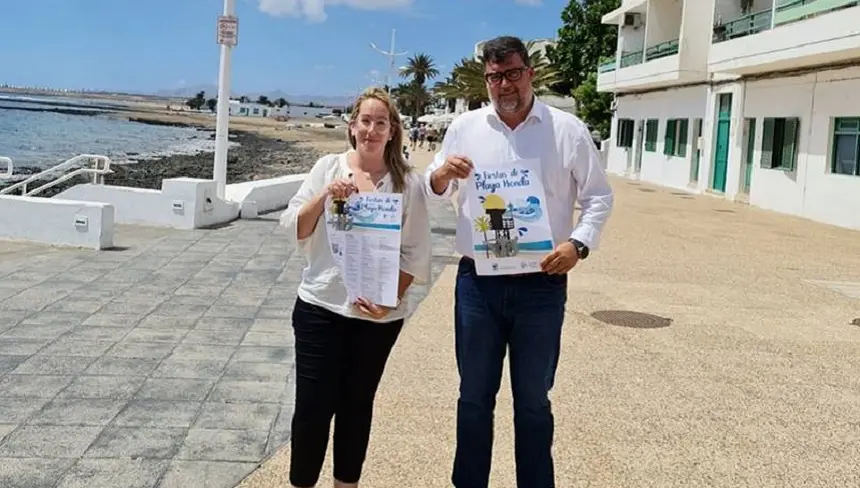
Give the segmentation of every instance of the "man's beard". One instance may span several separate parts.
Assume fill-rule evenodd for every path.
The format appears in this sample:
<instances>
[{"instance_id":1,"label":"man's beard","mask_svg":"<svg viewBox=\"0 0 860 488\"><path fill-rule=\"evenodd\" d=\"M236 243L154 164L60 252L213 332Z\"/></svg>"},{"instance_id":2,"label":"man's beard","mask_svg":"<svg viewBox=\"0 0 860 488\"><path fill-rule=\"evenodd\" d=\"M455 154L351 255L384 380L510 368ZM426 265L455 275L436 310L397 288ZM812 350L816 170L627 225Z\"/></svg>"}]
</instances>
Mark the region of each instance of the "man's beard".
<instances>
[{"instance_id":1,"label":"man's beard","mask_svg":"<svg viewBox=\"0 0 860 488\"><path fill-rule=\"evenodd\" d=\"M522 99L517 92L515 92L505 95L501 95L492 101L498 111L506 113L515 113L522 107Z\"/></svg>"}]
</instances>

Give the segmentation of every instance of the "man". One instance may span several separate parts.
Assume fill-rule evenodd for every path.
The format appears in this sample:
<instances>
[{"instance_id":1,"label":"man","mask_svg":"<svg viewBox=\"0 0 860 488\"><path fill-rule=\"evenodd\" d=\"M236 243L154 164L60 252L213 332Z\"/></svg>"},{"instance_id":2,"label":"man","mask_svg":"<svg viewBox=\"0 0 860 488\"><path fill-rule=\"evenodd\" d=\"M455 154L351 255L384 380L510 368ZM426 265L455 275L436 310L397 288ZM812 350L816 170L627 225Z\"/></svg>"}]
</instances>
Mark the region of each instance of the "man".
<instances>
[{"instance_id":1,"label":"man","mask_svg":"<svg viewBox=\"0 0 860 488\"><path fill-rule=\"evenodd\" d=\"M522 275L484 276L476 275L466 187L458 196L457 251L464 255L459 264L455 296L455 348L460 380L460 394L457 406L457 443L452 479L455 488L487 488L490 470L495 400L500 384L505 353L510 349L510 371L514 402L515 451L518 488L554 488L554 470L551 450L554 429L549 397L557 365L566 298L567 273L598 246L599 236L613 206L613 195L586 125L574 116L545 105L536 99L531 85L534 75L524 43L516 37L501 37L487 42L483 49L486 86L493 105L460 115L450 126L439 152L427 171L428 194L447 199L480 164L539 158L555 249L541 260L541 272ZM577 225L573 226L574 205L578 201L582 209Z\"/></svg>"}]
</instances>

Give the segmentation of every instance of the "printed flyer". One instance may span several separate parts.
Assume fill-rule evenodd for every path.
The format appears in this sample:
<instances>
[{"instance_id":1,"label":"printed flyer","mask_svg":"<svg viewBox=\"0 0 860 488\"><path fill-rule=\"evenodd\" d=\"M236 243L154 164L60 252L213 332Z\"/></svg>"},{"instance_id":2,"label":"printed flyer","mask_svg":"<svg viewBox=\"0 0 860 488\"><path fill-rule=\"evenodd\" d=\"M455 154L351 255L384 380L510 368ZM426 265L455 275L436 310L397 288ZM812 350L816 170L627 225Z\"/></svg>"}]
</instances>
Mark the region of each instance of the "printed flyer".
<instances>
[{"instance_id":1,"label":"printed flyer","mask_svg":"<svg viewBox=\"0 0 860 488\"><path fill-rule=\"evenodd\" d=\"M329 200L325 216L331 252L342 273L350 301L362 297L379 305L393 307L397 306L397 289L399 280L402 213L402 194L388 193L360 193L352 195L348 200Z\"/></svg>"},{"instance_id":2,"label":"printed flyer","mask_svg":"<svg viewBox=\"0 0 860 488\"><path fill-rule=\"evenodd\" d=\"M540 161L535 158L477 166L469 180L469 208L473 226L473 247L477 273L481 275L498 275L527 273L540 271L540 260L554 249L551 230L545 204L546 199L541 177Z\"/></svg>"}]
</instances>

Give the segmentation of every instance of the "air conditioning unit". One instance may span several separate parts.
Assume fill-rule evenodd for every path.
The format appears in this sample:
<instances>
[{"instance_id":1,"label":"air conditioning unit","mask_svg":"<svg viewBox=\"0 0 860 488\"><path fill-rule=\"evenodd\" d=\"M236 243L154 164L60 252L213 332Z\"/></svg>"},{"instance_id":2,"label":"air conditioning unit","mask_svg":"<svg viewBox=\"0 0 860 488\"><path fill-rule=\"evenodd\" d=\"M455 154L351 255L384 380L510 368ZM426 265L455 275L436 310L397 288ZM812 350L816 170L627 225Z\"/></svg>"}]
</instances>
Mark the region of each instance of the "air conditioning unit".
<instances>
[{"instance_id":1,"label":"air conditioning unit","mask_svg":"<svg viewBox=\"0 0 860 488\"><path fill-rule=\"evenodd\" d=\"M642 19L642 15L639 13L624 13L624 18L623 27L633 27L634 29L642 26L643 24Z\"/></svg>"}]
</instances>

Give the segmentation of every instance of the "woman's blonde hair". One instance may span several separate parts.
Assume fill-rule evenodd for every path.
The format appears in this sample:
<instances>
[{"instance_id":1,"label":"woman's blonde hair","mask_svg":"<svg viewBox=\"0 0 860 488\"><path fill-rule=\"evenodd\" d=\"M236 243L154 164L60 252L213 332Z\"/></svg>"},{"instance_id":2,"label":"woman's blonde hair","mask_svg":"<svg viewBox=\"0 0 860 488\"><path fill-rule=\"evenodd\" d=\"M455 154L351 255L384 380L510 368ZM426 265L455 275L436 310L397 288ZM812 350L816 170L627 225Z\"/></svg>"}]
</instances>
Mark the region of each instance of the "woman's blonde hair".
<instances>
[{"instance_id":1,"label":"woman's blonde hair","mask_svg":"<svg viewBox=\"0 0 860 488\"><path fill-rule=\"evenodd\" d=\"M395 192L402 193L405 188L407 175L411 170L402 153L403 137L403 128L400 116L395 104L386 92L379 88L374 87L366 90L357 98L352 108L347 131L349 143L352 148L356 148L356 140L351 130L357 120L362 103L367 100L374 99L384 103L389 111L389 118L391 138L386 144L384 152L384 161L391 178Z\"/></svg>"}]
</instances>

